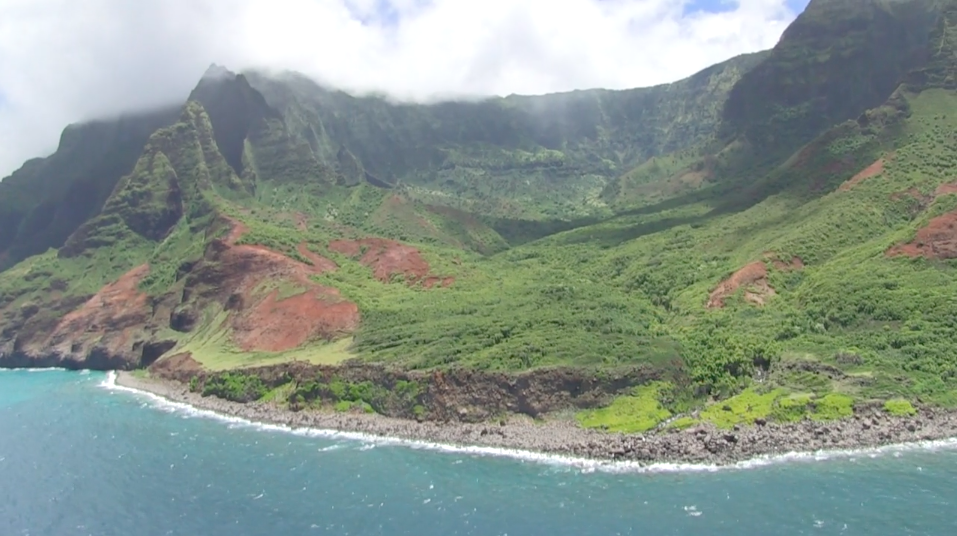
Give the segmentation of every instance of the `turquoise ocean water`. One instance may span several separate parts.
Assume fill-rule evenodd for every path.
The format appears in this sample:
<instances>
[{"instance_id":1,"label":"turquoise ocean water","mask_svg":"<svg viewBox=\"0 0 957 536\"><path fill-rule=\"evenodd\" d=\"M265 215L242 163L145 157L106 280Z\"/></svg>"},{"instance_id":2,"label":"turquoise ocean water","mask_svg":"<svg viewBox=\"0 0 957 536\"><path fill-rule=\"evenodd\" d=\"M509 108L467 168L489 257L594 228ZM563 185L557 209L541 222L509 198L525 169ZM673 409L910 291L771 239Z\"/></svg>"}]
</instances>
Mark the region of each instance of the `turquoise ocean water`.
<instances>
[{"instance_id":1,"label":"turquoise ocean water","mask_svg":"<svg viewBox=\"0 0 957 536\"><path fill-rule=\"evenodd\" d=\"M950 442L867 451L761 460L730 469L666 466L648 469L483 450L378 441L317 431L296 432L219 417L109 386L109 376L102 373L0 371L0 535L186 535L229 536L252 535L575 535L658 534L745 535L785 534L838 535L957 534L957 444Z\"/></svg>"}]
</instances>

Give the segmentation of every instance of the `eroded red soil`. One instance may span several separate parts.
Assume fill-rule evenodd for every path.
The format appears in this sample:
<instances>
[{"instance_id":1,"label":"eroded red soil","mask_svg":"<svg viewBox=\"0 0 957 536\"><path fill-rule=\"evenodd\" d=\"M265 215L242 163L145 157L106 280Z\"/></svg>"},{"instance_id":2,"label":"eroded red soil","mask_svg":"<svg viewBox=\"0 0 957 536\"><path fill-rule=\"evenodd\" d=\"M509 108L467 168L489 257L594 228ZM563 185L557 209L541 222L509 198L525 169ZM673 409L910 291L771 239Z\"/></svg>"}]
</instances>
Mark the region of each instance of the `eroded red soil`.
<instances>
[{"instance_id":1,"label":"eroded red soil","mask_svg":"<svg viewBox=\"0 0 957 536\"><path fill-rule=\"evenodd\" d=\"M338 269L335 263L309 250L303 243L297 249L312 265L300 262L280 253L258 245L232 245L242 232L242 225L233 221L234 226L226 240L217 247L215 270L209 269L209 284L223 290L219 293L229 311L233 340L245 351L264 351L275 352L291 350L315 338L333 339L357 329L360 318L357 305L341 297L337 289L323 286L311 280L311 276ZM302 292L280 299L279 284L291 285Z\"/></svg>"},{"instance_id":2,"label":"eroded red soil","mask_svg":"<svg viewBox=\"0 0 957 536\"><path fill-rule=\"evenodd\" d=\"M321 272L330 272L338 269L338 265L334 262L308 249L307 245L304 243L300 243L297 247L297 251L305 258L309 260L314 267Z\"/></svg>"},{"instance_id":3,"label":"eroded red soil","mask_svg":"<svg viewBox=\"0 0 957 536\"><path fill-rule=\"evenodd\" d=\"M274 290L236 317L232 323L235 342L246 351L257 351L278 352L294 349L318 337L331 340L352 332L358 327L360 317L357 305L342 298L337 289L317 286L300 294L279 300L279 290Z\"/></svg>"},{"instance_id":4,"label":"eroded red soil","mask_svg":"<svg viewBox=\"0 0 957 536\"><path fill-rule=\"evenodd\" d=\"M248 229L246 225L239 221L228 217L224 217L225 222L230 226L230 231L222 240L228 245L234 245Z\"/></svg>"},{"instance_id":5,"label":"eroded red soil","mask_svg":"<svg viewBox=\"0 0 957 536\"><path fill-rule=\"evenodd\" d=\"M741 288L745 288L744 297L747 302L756 305L764 305L768 299L776 294L775 289L768 283L768 269L764 261L754 261L744 266L718 285L711 293L706 306L710 309L725 307L725 300ZM788 261L781 260L774 253L768 252L763 255L765 259L770 260L775 269L781 271L791 271L803 269L805 265L800 257L794 256Z\"/></svg>"},{"instance_id":6,"label":"eroded red soil","mask_svg":"<svg viewBox=\"0 0 957 536\"><path fill-rule=\"evenodd\" d=\"M62 318L48 338L47 345L51 346L66 345L80 345L85 341L98 342L106 347L119 349L129 343L132 330L145 324L152 314L148 305L148 296L138 289L139 282L149 273L149 266L144 264L129 271L116 281L105 286L85 303Z\"/></svg>"},{"instance_id":7,"label":"eroded red soil","mask_svg":"<svg viewBox=\"0 0 957 536\"><path fill-rule=\"evenodd\" d=\"M953 211L932 219L927 225L918 231L914 240L908 243L896 245L887 250L886 255L890 256L905 255L911 257L924 257L930 259L952 259L957 258L957 211Z\"/></svg>"},{"instance_id":8,"label":"eroded red soil","mask_svg":"<svg viewBox=\"0 0 957 536\"><path fill-rule=\"evenodd\" d=\"M885 159L882 157L843 183L838 189L840 191L848 191L858 184L868 179L879 175L883 172L885 164Z\"/></svg>"},{"instance_id":9,"label":"eroded red soil","mask_svg":"<svg viewBox=\"0 0 957 536\"><path fill-rule=\"evenodd\" d=\"M957 194L957 183L949 183L940 185L935 191L935 196L939 196L951 194Z\"/></svg>"},{"instance_id":10,"label":"eroded red soil","mask_svg":"<svg viewBox=\"0 0 957 536\"><path fill-rule=\"evenodd\" d=\"M894 193L889 196L892 201L898 201L903 199L906 197L910 197L919 201L922 203L928 203L933 200L927 196L925 196L915 187L911 187L906 190Z\"/></svg>"},{"instance_id":11,"label":"eroded red soil","mask_svg":"<svg viewBox=\"0 0 957 536\"><path fill-rule=\"evenodd\" d=\"M712 309L724 307L724 301L742 287L746 288L745 299L749 302L761 306L769 297L774 295L774 291L768 283L767 278L768 272L765 263L761 261L755 261L744 266L718 285L710 294L707 307Z\"/></svg>"},{"instance_id":12,"label":"eroded red soil","mask_svg":"<svg viewBox=\"0 0 957 536\"><path fill-rule=\"evenodd\" d=\"M448 277L442 278L430 275L430 267L416 248L390 240L378 238L366 238L358 240L334 240L329 245L329 249L350 257L359 257L359 262L372 269L375 278L386 283L396 274L405 275L406 281L412 284L421 281L426 287L433 287L437 282L447 287L455 279Z\"/></svg>"}]
</instances>

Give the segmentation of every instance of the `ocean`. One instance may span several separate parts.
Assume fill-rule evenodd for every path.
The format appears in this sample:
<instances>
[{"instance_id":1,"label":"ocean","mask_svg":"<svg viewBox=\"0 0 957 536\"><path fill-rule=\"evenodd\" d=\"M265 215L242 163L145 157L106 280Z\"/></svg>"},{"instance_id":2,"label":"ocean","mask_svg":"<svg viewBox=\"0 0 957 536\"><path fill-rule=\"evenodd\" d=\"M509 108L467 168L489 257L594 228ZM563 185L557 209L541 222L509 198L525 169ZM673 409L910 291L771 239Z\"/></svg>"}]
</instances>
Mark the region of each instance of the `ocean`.
<instances>
[{"instance_id":1,"label":"ocean","mask_svg":"<svg viewBox=\"0 0 957 536\"><path fill-rule=\"evenodd\" d=\"M850 535L957 534L957 441L876 450L761 459L728 468L664 465L647 468L487 449L472 449L382 440L317 430L295 431L218 416L113 386L109 374L49 371L0 371L0 536L174 535L207 536L276 535L698 535Z\"/></svg>"}]
</instances>

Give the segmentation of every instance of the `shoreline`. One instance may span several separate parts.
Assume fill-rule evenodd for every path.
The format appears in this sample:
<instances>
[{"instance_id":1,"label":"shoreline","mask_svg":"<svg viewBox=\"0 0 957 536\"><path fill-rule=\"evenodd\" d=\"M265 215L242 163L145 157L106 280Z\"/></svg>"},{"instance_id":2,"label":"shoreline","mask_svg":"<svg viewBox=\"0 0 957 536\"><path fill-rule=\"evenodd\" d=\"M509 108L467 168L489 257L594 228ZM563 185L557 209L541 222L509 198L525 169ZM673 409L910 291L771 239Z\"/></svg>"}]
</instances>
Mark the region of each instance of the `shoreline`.
<instances>
[{"instance_id":1,"label":"shoreline","mask_svg":"<svg viewBox=\"0 0 957 536\"><path fill-rule=\"evenodd\" d=\"M626 435L582 428L570 420L555 419L538 422L522 416L513 416L506 421L491 423L423 422L355 412L337 413L309 410L291 411L271 403L237 403L189 392L188 386L173 381L139 377L123 371L115 373L115 386L157 396L168 401L259 424L286 426L294 431L298 429L326 430L332 433L357 434L373 439L427 444L457 450L478 449L512 451L520 457L557 456L595 462L625 462L644 468L657 465L686 464L708 467L732 466L772 458L810 458L829 452L868 450L946 440L957 438L957 412L923 409L916 417L894 417L876 410L839 421L820 422L807 420L795 423L740 426L733 429L718 429L710 425L698 425L685 430Z\"/></svg>"}]
</instances>

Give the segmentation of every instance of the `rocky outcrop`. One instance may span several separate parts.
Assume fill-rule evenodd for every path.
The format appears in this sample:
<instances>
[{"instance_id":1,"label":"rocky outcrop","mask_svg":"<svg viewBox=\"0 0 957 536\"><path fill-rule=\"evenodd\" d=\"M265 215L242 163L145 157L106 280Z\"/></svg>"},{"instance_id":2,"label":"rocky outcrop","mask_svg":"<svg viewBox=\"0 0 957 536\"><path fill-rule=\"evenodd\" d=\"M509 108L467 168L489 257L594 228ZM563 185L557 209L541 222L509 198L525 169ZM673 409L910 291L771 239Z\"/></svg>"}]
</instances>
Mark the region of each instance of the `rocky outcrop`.
<instances>
[{"instance_id":1,"label":"rocky outcrop","mask_svg":"<svg viewBox=\"0 0 957 536\"><path fill-rule=\"evenodd\" d=\"M150 342L149 323L151 316L151 305L148 296L138 289L139 282L149 273L148 265L141 265L129 271L116 281L105 286L96 294L82 302L75 299L63 299L50 303L51 309L41 314L31 314L29 309L21 311L22 322L8 325L3 335L8 338L0 351L0 367L33 367L58 366L67 368L122 369L134 368L159 357L157 350L167 343Z\"/></svg>"}]
</instances>

